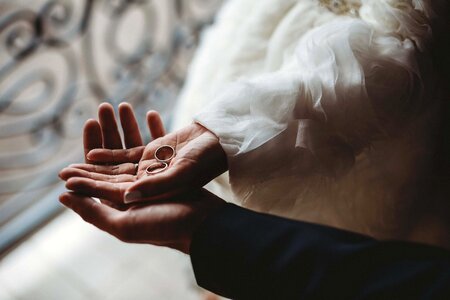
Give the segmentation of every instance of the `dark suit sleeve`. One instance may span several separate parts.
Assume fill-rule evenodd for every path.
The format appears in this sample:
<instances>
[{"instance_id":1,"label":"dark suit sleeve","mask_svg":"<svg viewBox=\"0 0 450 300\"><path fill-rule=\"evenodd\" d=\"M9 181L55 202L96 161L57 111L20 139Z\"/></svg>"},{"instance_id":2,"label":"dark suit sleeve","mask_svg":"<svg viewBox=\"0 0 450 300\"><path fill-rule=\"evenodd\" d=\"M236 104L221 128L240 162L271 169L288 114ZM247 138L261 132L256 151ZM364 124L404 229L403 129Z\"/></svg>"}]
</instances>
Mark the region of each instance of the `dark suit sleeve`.
<instances>
[{"instance_id":1,"label":"dark suit sleeve","mask_svg":"<svg viewBox=\"0 0 450 300\"><path fill-rule=\"evenodd\" d=\"M191 246L191 259L198 285L221 295L235 299L450 299L450 254L446 250L418 244L390 241L382 242L360 235L324 226L289 220L250 211L230 204L207 218L195 233Z\"/></svg>"}]
</instances>

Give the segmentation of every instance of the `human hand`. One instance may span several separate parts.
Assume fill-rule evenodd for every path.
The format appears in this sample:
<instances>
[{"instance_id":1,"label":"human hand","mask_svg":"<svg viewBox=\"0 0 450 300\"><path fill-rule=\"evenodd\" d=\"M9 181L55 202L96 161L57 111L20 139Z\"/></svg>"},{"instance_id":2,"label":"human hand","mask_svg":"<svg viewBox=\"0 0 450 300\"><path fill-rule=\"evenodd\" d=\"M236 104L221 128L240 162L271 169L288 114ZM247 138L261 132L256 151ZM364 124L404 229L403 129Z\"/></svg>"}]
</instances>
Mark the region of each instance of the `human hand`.
<instances>
[{"instance_id":1,"label":"human hand","mask_svg":"<svg viewBox=\"0 0 450 300\"><path fill-rule=\"evenodd\" d=\"M113 106L108 103L102 103L98 109L98 115L99 121L91 119L86 122L83 132L83 139L85 159L86 163L93 163L87 156L90 151L94 149L124 149L116 120ZM145 149L137 121L130 103L122 102L118 108L120 121L124 135L124 143L126 149L134 148L142 151ZM147 126L154 140L165 135L165 130L161 119L158 113L150 110L147 114Z\"/></svg>"},{"instance_id":2,"label":"human hand","mask_svg":"<svg viewBox=\"0 0 450 300\"><path fill-rule=\"evenodd\" d=\"M125 172L122 168L120 174L115 167L94 165L81 165L75 166L86 172L78 173L77 177L64 176L67 181L66 187L75 192L89 195L93 197L106 198L110 201L119 204L161 199L167 198L181 193L187 190L201 187L219 175L227 170L226 156L216 136L201 125L194 123L182 129L159 138L148 144L143 152L141 147L126 149L94 149L87 154L88 159L92 162L99 164L110 163L119 164L118 166L126 165L140 160L137 175L133 176ZM157 174L148 176L146 172L147 167L157 162L154 156L156 149L163 145L170 145L176 150L176 154L165 171Z\"/></svg>"},{"instance_id":3,"label":"human hand","mask_svg":"<svg viewBox=\"0 0 450 300\"><path fill-rule=\"evenodd\" d=\"M123 149L122 140L119 131L115 116L114 109L110 103L104 103L99 106L98 113L99 121L92 119L88 120L85 124L83 132L83 140L85 159L86 164L73 164L61 171L59 175L64 180L71 178L95 178L95 174L89 173L91 170L98 171L92 173L107 173L109 177L116 176L117 183L130 181L137 171L135 162L117 164L99 165L95 165L86 155L93 149ZM121 103L118 109L122 128L124 136L124 144L127 149L134 149L141 152L145 149L134 112L130 104L126 103ZM165 134L165 130L161 119L158 113L150 110L147 114L147 124L153 139L157 139ZM102 202L114 207L119 208L119 204L110 201L106 199L101 199Z\"/></svg>"},{"instance_id":4,"label":"human hand","mask_svg":"<svg viewBox=\"0 0 450 300\"><path fill-rule=\"evenodd\" d=\"M221 208L225 203L222 199L202 189L163 202L157 201L151 203L131 205L122 211L96 201L91 198L71 193L65 193L60 196L60 202L78 214L87 222L111 234L124 242L137 243L145 243L173 248L183 252L189 254L190 247L193 234L205 218L216 210Z\"/></svg>"}]
</instances>

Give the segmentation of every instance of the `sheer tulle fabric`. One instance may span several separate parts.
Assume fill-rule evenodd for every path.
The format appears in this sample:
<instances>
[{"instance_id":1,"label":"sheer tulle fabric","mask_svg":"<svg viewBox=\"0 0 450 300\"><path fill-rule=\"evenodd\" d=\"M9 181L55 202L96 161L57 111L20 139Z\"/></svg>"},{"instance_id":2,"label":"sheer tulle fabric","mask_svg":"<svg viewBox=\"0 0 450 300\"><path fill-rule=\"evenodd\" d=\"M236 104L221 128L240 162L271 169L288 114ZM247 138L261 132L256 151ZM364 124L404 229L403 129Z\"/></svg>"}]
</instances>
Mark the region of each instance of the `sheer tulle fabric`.
<instances>
[{"instance_id":1,"label":"sheer tulle fabric","mask_svg":"<svg viewBox=\"0 0 450 300\"><path fill-rule=\"evenodd\" d=\"M254 16L241 22L251 22L263 27L256 33L250 31L242 36L237 35L233 43L242 44L240 49L231 47L233 51L249 51L248 55L224 54L224 61L232 64L224 72L216 65L217 76L211 76L213 89L204 88L211 99L195 102L204 106L194 119L218 135L229 159L231 184L238 199L248 206L280 211L290 209L307 193L326 180L326 176L339 176L350 171L358 156L377 139L391 135L409 121L425 102L432 101L429 82L424 80L434 77L428 59L427 47L431 38L431 21L437 14L432 10L443 3L439 1L401 1L387 0L361 1L358 18L334 15L318 5L316 1L273 1L265 0L251 15L272 5L272 16L260 12L259 18ZM185 106L201 84L200 66L205 66L210 54L205 46L220 38L208 35L224 33L231 39L230 33L239 29L224 25L238 10L255 1L230 1L219 18L217 28L207 35L204 48L198 55L207 55L203 59L197 57L192 69L193 79L188 83L181 101ZM265 17L274 22L263 23ZM279 47L285 50L274 54Z\"/></svg>"}]
</instances>

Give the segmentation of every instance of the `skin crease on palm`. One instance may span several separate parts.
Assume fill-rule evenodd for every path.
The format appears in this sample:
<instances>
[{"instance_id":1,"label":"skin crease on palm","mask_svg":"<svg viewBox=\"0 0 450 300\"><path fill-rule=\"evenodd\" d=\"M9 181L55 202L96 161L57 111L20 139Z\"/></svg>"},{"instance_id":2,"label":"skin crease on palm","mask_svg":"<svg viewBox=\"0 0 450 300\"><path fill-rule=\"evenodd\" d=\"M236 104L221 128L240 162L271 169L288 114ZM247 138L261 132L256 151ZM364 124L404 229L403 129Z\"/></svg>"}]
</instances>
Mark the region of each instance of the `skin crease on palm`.
<instances>
[{"instance_id":1,"label":"skin crease on palm","mask_svg":"<svg viewBox=\"0 0 450 300\"><path fill-rule=\"evenodd\" d=\"M126 242L147 243L174 248L189 254L190 240L195 229L208 214L225 204L223 200L200 188L209 181L227 169L226 158L216 136L198 124L192 124L177 132L165 135L161 119L156 112L150 111L147 115L147 121L154 140L144 148L133 110L129 104L124 103L119 106L119 114L124 135L125 149L123 147L112 105L102 104L99 108L99 121L88 120L84 129L84 148L86 164L74 164L60 171L60 177L67 181L66 186L71 192L60 195L60 201L78 214L86 221ZM176 148L176 154L167 170L156 175L147 176L145 169L155 161L153 153L161 145L170 145ZM140 196L131 199L127 205L124 197L129 193ZM101 198L99 204L92 197ZM137 174L135 164L139 162Z\"/></svg>"},{"instance_id":2,"label":"skin crease on palm","mask_svg":"<svg viewBox=\"0 0 450 300\"><path fill-rule=\"evenodd\" d=\"M91 147L98 135L91 127L95 128L92 124L95 120L88 121L85 127L85 151L87 164L76 164L64 169L60 172L60 177L67 182L66 187L70 190L81 193L86 193L94 197L104 198L118 205L139 201L154 200L165 198L179 194L184 191L201 187L222 173L227 169L226 156L221 147L217 137L201 125L194 123L178 131L164 136L164 129L159 115L155 112L148 112L147 119L154 140L143 148L137 124L134 128L127 130L124 125L136 122L131 106L127 104L123 104L118 108L126 141L128 136L133 135L135 139L128 139L127 149L122 149L120 142L120 135L114 119L114 114L112 106L104 104L99 107L99 119L104 142L104 147ZM176 150L176 155L171 161L167 170L159 174L148 176L145 171L148 166L156 162L154 158L154 153L160 145L172 145ZM105 143L105 136L116 136L116 138L109 137L108 143ZM139 163L137 175L135 171L135 163Z\"/></svg>"}]
</instances>

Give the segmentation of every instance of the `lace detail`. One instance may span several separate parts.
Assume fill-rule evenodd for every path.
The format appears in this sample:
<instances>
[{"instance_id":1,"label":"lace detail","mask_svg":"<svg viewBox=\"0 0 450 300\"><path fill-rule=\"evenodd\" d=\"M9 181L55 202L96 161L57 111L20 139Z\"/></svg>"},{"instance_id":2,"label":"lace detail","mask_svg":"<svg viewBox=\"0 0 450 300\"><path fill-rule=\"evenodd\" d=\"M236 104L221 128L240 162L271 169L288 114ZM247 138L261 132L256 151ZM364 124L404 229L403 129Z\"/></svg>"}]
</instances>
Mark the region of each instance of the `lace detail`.
<instances>
[{"instance_id":1,"label":"lace detail","mask_svg":"<svg viewBox=\"0 0 450 300\"><path fill-rule=\"evenodd\" d=\"M332 12L336 14L343 15L349 15L357 17L359 16L359 9L361 6L361 2L358 0L319 0L320 5L325 7Z\"/></svg>"}]
</instances>

